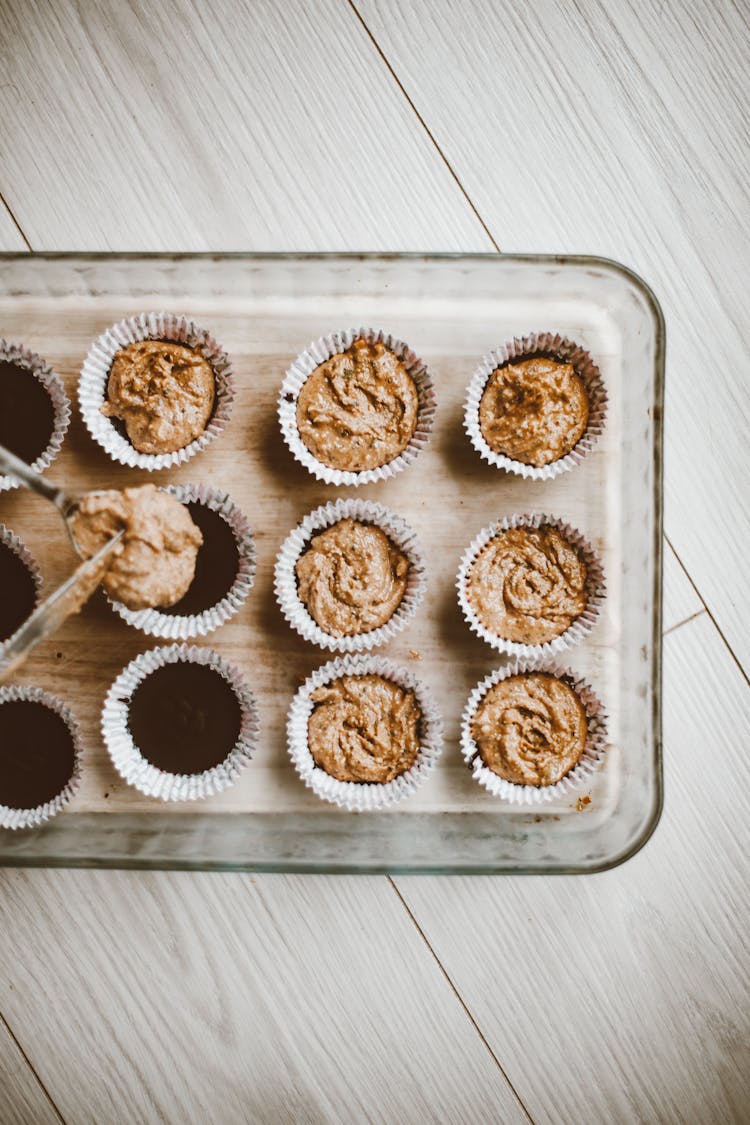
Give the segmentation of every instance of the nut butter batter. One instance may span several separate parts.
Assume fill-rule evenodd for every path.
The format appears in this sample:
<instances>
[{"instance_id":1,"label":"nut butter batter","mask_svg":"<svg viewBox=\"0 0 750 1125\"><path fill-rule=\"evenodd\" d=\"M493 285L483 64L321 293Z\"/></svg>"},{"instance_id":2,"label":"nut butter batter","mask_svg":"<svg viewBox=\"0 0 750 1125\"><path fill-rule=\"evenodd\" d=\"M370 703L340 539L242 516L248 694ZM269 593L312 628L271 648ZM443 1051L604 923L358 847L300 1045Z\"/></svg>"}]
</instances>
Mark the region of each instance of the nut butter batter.
<instances>
[{"instance_id":1,"label":"nut butter batter","mask_svg":"<svg viewBox=\"0 0 750 1125\"><path fill-rule=\"evenodd\" d=\"M346 352L336 354L315 369L300 389L296 408L297 425L302 441L317 460L335 470L360 471L377 468L394 460L406 448L416 429L418 409L417 386L398 357L381 343L372 344L359 337Z\"/></svg>"},{"instance_id":2,"label":"nut butter batter","mask_svg":"<svg viewBox=\"0 0 750 1125\"><path fill-rule=\"evenodd\" d=\"M467 582L467 597L482 625L495 635L511 642L530 644L544 644L563 634L585 609L587 568L577 549L553 528L545 525L539 528L520 527L500 531L480 551L470 569Z\"/></svg>"},{"instance_id":3,"label":"nut butter batter","mask_svg":"<svg viewBox=\"0 0 750 1125\"><path fill-rule=\"evenodd\" d=\"M380 528L349 519L344 519L312 537L310 544L296 564L299 597L316 623L328 634L337 637L369 632L382 626L391 618L404 597L410 564L406 557Z\"/></svg>"},{"instance_id":4,"label":"nut butter batter","mask_svg":"<svg viewBox=\"0 0 750 1125\"><path fill-rule=\"evenodd\" d=\"M587 736L587 723L585 710L576 692L564 681L545 673L528 673L508 677L490 688L480 703L471 724L471 734L485 764L496 774L514 784L545 787L554 784L572 770L582 756Z\"/></svg>"},{"instance_id":5,"label":"nut butter batter","mask_svg":"<svg viewBox=\"0 0 750 1125\"><path fill-rule=\"evenodd\" d=\"M315 705L308 724L308 745L316 764L331 776L341 781L375 783L388 783L411 768L418 755L421 712L414 693L379 675L344 675L315 690L311 696Z\"/></svg>"},{"instance_id":6,"label":"nut butter batter","mask_svg":"<svg viewBox=\"0 0 750 1125\"><path fill-rule=\"evenodd\" d=\"M126 531L102 584L108 595L133 610L173 605L183 597L193 581L198 550L203 541L202 534L192 521L188 509L173 497L150 483L144 486L94 493L85 498L73 518L72 530L82 556L91 557L122 527Z\"/></svg>"},{"instance_id":7,"label":"nut butter batter","mask_svg":"<svg viewBox=\"0 0 750 1125\"><path fill-rule=\"evenodd\" d=\"M540 467L556 461L571 451L581 438L587 426L589 414L589 401L584 382L571 365L542 356L535 356L516 363L510 363L495 370L488 380L479 406L479 420L481 432L491 449L525 464Z\"/></svg>"},{"instance_id":8,"label":"nut butter batter","mask_svg":"<svg viewBox=\"0 0 750 1125\"><path fill-rule=\"evenodd\" d=\"M171 342L147 339L130 344L116 353L110 372L107 389L107 402L100 408L106 416L119 419L124 423L128 438L135 449L146 454L159 454L183 449L203 433L213 411L215 392L215 379L210 365L200 353L186 346Z\"/></svg>"}]
</instances>

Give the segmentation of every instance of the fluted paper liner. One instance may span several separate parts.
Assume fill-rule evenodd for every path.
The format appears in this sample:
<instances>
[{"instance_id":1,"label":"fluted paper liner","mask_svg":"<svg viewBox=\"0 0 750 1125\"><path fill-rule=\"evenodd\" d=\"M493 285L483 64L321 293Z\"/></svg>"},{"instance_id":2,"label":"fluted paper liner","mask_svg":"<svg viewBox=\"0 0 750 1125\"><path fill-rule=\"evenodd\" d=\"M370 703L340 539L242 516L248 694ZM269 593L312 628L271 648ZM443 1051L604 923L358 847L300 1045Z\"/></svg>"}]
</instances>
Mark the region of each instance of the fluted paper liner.
<instances>
[{"instance_id":1,"label":"fluted paper liner","mask_svg":"<svg viewBox=\"0 0 750 1125\"><path fill-rule=\"evenodd\" d=\"M493 795L513 805L524 806L540 805L554 799L567 796L589 783L592 776L602 765L607 749L607 716L597 696L587 681L557 663L530 660L519 660L491 673L476 685L468 699L462 718L461 731L461 752L475 780ZM563 680L575 691L584 707L587 721L587 737L581 758L571 771L552 786L538 786L517 784L500 777L484 763L478 746L472 737L471 724L479 704L491 687L508 677L529 672L547 673Z\"/></svg>"},{"instance_id":2,"label":"fluted paper liner","mask_svg":"<svg viewBox=\"0 0 750 1125\"><path fill-rule=\"evenodd\" d=\"M311 674L296 694L289 711L287 725L288 749L296 770L306 786L322 799L333 803L347 810L360 812L382 810L411 795L427 778L433 769L442 750L443 738L443 724L430 695L422 683L407 670L383 658L358 654L341 657L326 664ZM387 783L343 782L332 777L316 765L308 746L308 722L314 707L311 695L317 688L344 675L380 675L408 690L413 691L422 712L420 727L420 747L415 762L409 770Z\"/></svg>"},{"instance_id":3,"label":"fluted paper liner","mask_svg":"<svg viewBox=\"0 0 750 1125\"><path fill-rule=\"evenodd\" d=\"M328 484L357 486L389 479L408 466L428 442L434 419L436 403L433 385L425 363L403 342L380 330L362 327L332 333L312 342L295 360L287 371L278 400L279 419L284 440L297 460L318 479ZM296 413L298 396L303 385L316 368L334 355L346 351L358 337L373 343L382 343L400 359L416 385L418 396L418 411L416 428L406 448L393 460L378 468L359 471L348 471L331 468L315 458L303 441L298 431Z\"/></svg>"},{"instance_id":4,"label":"fluted paper liner","mask_svg":"<svg viewBox=\"0 0 750 1125\"><path fill-rule=\"evenodd\" d=\"M53 429L48 443L45 449L30 467L41 475L51 465L59 452L68 429L71 415L70 404L61 379L46 360L19 344L0 338L0 361L6 361L24 368L45 388L51 400L53 409ZM19 481L12 475L0 475L0 492L19 487Z\"/></svg>"},{"instance_id":5,"label":"fluted paper liner","mask_svg":"<svg viewBox=\"0 0 750 1125\"><path fill-rule=\"evenodd\" d=\"M102 735L116 770L125 781L147 796L166 801L187 801L198 800L218 793L230 787L250 760L257 744L259 725L255 700L241 673L210 648L175 644L150 650L136 657L117 677L106 696L101 717ZM167 664L182 661L208 665L220 674L235 692L241 707L241 728L237 742L225 759L217 765L198 774L174 774L160 769L148 762L135 744L127 725L130 702L138 685L157 669Z\"/></svg>"},{"instance_id":6,"label":"fluted paper liner","mask_svg":"<svg viewBox=\"0 0 750 1125\"><path fill-rule=\"evenodd\" d=\"M38 605L41 599L41 592L43 581L39 567L35 558L22 539L4 524L0 522L0 543L10 549L20 560L31 574L36 592L35 605ZM0 655L1 657L3 644L11 638L5 638L5 641L0 640Z\"/></svg>"},{"instance_id":7,"label":"fluted paper liner","mask_svg":"<svg viewBox=\"0 0 750 1125\"><path fill-rule=\"evenodd\" d=\"M483 357L468 386L465 404L464 425L472 444L483 459L491 465L532 480L550 480L580 463L598 440L605 424L607 395L599 369L588 352L575 342L556 334L548 333L533 333L524 337L518 337L490 352ZM495 370L514 360L534 354L551 355L559 361L571 363L584 384L589 398L589 416L586 429L577 443L569 453L548 465L537 467L514 459L492 449L484 438L479 422L479 407L487 382Z\"/></svg>"},{"instance_id":8,"label":"fluted paper liner","mask_svg":"<svg viewBox=\"0 0 750 1125\"><path fill-rule=\"evenodd\" d=\"M164 489L182 503L200 503L219 514L231 528L239 553L238 571L232 586L218 603L198 614L188 615L167 614L156 608L133 610L118 601L108 598L111 606L128 624L151 636L173 640L184 640L207 635L232 618L243 605L253 585L256 566L256 552L251 526L243 513L224 491L201 484L170 485Z\"/></svg>"},{"instance_id":9,"label":"fluted paper liner","mask_svg":"<svg viewBox=\"0 0 750 1125\"><path fill-rule=\"evenodd\" d=\"M274 588L278 602L287 621L305 639L325 649L338 652L363 652L384 644L398 634L411 620L423 598L427 581L425 560L413 530L404 520L380 504L356 499L342 499L322 506L309 513L285 540L277 557ZM410 565L404 597L392 616L384 625L370 631L349 636L337 637L325 632L314 620L299 596L295 569L298 559L309 546L313 535L347 518L380 528L406 556Z\"/></svg>"},{"instance_id":10,"label":"fluted paper liner","mask_svg":"<svg viewBox=\"0 0 750 1125\"><path fill-rule=\"evenodd\" d=\"M531 659L550 656L566 650L586 637L592 630L599 616L606 594L605 578L601 561L589 543L580 532L569 524L553 516L545 514L531 513L506 517L482 529L463 554L457 577L458 600L464 617L472 630L498 652L519 658ZM493 633L481 623L468 597L467 585L472 565L482 549L501 531L521 527L538 528L542 526L553 527L568 542L579 550L587 569L586 586L586 608L560 636L541 644L528 644L507 640Z\"/></svg>"},{"instance_id":11,"label":"fluted paper liner","mask_svg":"<svg viewBox=\"0 0 750 1125\"><path fill-rule=\"evenodd\" d=\"M19 701L40 703L60 716L70 731L74 746L74 762L73 771L67 783L60 793L45 803L30 809L16 809L0 804L0 828L15 830L33 828L37 827L57 814L75 796L80 784L80 764L82 748L78 724L72 712L61 700L37 687L12 685L0 688L0 706L5 703Z\"/></svg>"},{"instance_id":12,"label":"fluted paper liner","mask_svg":"<svg viewBox=\"0 0 750 1125\"><path fill-rule=\"evenodd\" d=\"M149 471L161 470L185 463L208 446L225 429L230 417L235 392L230 360L213 336L189 318L168 313L144 313L124 320L110 327L92 343L82 368L78 386L79 403L84 422L94 440L116 461L128 466ZM213 413L203 433L182 449L160 454L141 453L134 448L128 439L101 410L107 399L107 388L111 366L117 352L132 343L146 339L169 340L196 349L210 363L215 379L215 399Z\"/></svg>"}]
</instances>

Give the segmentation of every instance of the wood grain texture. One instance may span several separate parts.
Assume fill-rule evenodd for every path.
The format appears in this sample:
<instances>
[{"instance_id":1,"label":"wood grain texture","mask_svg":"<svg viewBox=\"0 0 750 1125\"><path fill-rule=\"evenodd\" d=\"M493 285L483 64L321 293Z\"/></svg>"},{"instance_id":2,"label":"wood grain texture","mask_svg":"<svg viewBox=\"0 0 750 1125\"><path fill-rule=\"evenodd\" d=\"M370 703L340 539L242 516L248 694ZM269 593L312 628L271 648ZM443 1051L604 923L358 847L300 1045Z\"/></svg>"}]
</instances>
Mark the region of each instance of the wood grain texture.
<instances>
[{"instance_id":1,"label":"wood grain texture","mask_svg":"<svg viewBox=\"0 0 750 1125\"><path fill-rule=\"evenodd\" d=\"M489 241L348 4L332 0L242 3L169 0L156 4L63 1L52 6L36 0L21 5L5 0L0 5L0 60L5 77L0 87L0 144L4 159L0 185L34 249L330 249L337 248L488 249Z\"/></svg>"},{"instance_id":2,"label":"wood grain texture","mask_svg":"<svg viewBox=\"0 0 750 1125\"><path fill-rule=\"evenodd\" d=\"M666 804L661 823L645 849L619 869L591 878L396 880L399 889L535 1122L659 1122L744 1123L750 1106L750 988L746 918L750 839L750 776L746 748L750 711L742 677L705 613L669 635L665 642L665 704Z\"/></svg>"},{"instance_id":3,"label":"wood grain texture","mask_svg":"<svg viewBox=\"0 0 750 1125\"><path fill-rule=\"evenodd\" d=\"M664 633L704 610L703 603L670 546L665 542L663 556L663 616L662 625Z\"/></svg>"},{"instance_id":4,"label":"wood grain texture","mask_svg":"<svg viewBox=\"0 0 750 1125\"><path fill-rule=\"evenodd\" d=\"M21 871L0 873L0 972L6 982L5 1015L35 1068L54 1094L64 1119L75 1123L206 1122L406 1122L527 1121L525 1114L389 884L384 879L264 878L206 875Z\"/></svg>"},{"instance_id":5,"label":"wood grain texture","mask_svg":"<svg viewBox=\"0 0 750 1125\"><path fill-rule=\"evenodd\" d=\"M626 261L651 283L663 304L668 326L666 530L745 669L750 668L748 515L745 500L750 408L742 377L748 342L744 279L750 266L750 243L746 236L749 119L747 53L750 13L746 4L667 1L661 4L547 1L523 6L510 0L467 6L416 0L356 0L356 7L501 249L596 253ZM711 528L712 551L706 551L706 528Z\"/></svg>"},{"instance_id":6,"label":"wood grain texture","mask_svg":"<svg viewBox=\"0 0 750 1125\"><path fill-rule=\"evenodd\" d=\"M0 251L9 251L13 252L28 250L23 237L6 206L0 201Z\"/></svg>"},{"instance_id":7,"label":"wood grain texture","mask_svg":"<svg viewBox=\"0 0 750 1125\"><path fill-rule=\"evenodd\" d=\"M4 1125L58 1125L62 1120L7 1027L4 1023L0 1022L0 1119ZM8 986L3 972L3 982L0 991L0 1004L4 1005L5 992Z\"/></svg>"}]
</instances>

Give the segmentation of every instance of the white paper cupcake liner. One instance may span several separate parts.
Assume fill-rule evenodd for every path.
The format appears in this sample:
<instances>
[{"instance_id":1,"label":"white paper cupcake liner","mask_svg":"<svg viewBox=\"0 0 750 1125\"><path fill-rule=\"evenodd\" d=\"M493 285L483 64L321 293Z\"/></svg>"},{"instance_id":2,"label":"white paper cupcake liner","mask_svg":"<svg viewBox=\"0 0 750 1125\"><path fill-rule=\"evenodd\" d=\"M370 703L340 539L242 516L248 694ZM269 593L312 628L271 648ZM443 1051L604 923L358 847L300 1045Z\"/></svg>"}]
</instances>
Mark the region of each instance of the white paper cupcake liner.
<instances>
[{"instance_id":1,"label":"white paper cupcake liner","mask_svg":"<svg viewBox=\"0 0 750 1125\"><path fill-rule=\"evenodd\" d=\"M356 499L342 499L322 506L307 515L285 540L277 557L274 588L282 613L291 626L307 640L327 650L350 653L368 651L389 641L401 631L413 617L424 596L427 580L425 560L413 529L401 518L380 504ZM308 547L313 535L347 518L379 527L408 558L410 565L404 597L391 618L382 627L360 634L338 637L326 633L315 621L299 597L295 567L299 558Z\"/></svg>"},{"instance_id":2,"label":"white paper cupcake liner","mask_svg":"<svg viewBox=\"0 0 750 1125\"><path fill-rule=\"evenodd\" d=\"M318 479L328 484L357 486L389 479L408 466L427 443L432 429L436 407L433 385L425 364L405 343L380 330L362 327L332 333L313 342L300 354L287 371L278 400L279 419L284 440L297 460ZM418 413L416 429L407 446L399 456L379 468L359 471L348 471L331 468L314 457L303 441L298 431L296 414L298 396L302 386L315 369L335 354L346 351L358 337L373 343L382 343L397 355L414 381L418 394Z\"/></svg>"},{"instance_id":3,"label":"white paper cupcake liner","mask_svg":"<svg viewBox=\"0 0 750 1125\"><path fill-rule=\"evenodd\" d=\"M442 750L443 738L443 724L431 696L422 683L408 671L381 657L360 655L347 655L327 663L313 673L296 693L288 714L287 729L288 749L296 770L303 781L317 796L349 811L364 812L384 809L409 796L425 781L434 768ZM414 764L410 769L390 782L381 784L375 783L341 782L316 765L308 747L308 723L314 707L311 695L317 688L343 675L370 675L381 675L404 688L413 691L422 712L419 752Z\"/></svg>"},{"instance_id":4,"label":"white paper cupcake liner","mask_svg":"<svg viewBox=\"0 0 750 1125\"><path fill-rule=\"evenodd\" d=\"M532 480L550 480L580 463L598 440L605 423L607 395L600 372L589 353L573 341L552 333L533 333L500 346L484 356L469 383L465 405L464 425L473 446L483 459L491 465ZM537 467L514 459L491 449L482 433L479 421L479 406L488 380L496 369L515 359L537 353L550 354L560 361L570 363L583 381L589 398L589 417L586 430L572 450L563 457L545 466Z\"/></svg>"},{"instance_id":5,"label":"white paper cupcake liner","mask_svg":"<svg viewBox=\"0 0 750 1125\"><path fill-rule=\"evenodd\" d=\"M27 686L0 686L0 706L5 703L19 701L40 703L60 716L70 731L74 745L74 763L72 775L62 791L50 800L43 804L30 809L16 809L0 804L0 828L15 830L33 828L37 827L57 814L75 795L80 785L80 765L82 750L79 728L73 713L61 700L37 687Z\"/></svg>"},{"instance_id":6,"label":"white paper cupcake liner","mask_svg":"<svg viewBox=\"0 0 750 1125\"><path fill-rule=\"evenodd\" d=\"M255 700L241 673L214 651L207 648L175 644L171 646L152 649L136 657L118 676L107 693L101 716L102 735L116 770L125 781L147 796L172 802L198 800L221 792L233 784L254 753L259 733L259 723ZM197 774L175 774L160 769L148 762L135 744L128 727L128 715L131 699L137 687L153 672L164 665L182 661L208 665L221 675L234 691L241 706L241 729L236 744L224 760L215 766Z\"/></svg>"},{"instance_id":7,"label":"white paper cupcake liner","mask_svg":"<svg viewBox=\"0 0 750 1125\"><path fill-rule=\"evenodd\" d=\"M47 391L51 400L54 414L53 429L48 445L30 467L40 475L50 466L58 454L69 426L71 415L70 404L61 379L46 360L22 346L0 338L0 361L6 361L17 365L29 371ZM0 492L19 487L20 483L14 475L0 475Z\"/></svg>"},{"instance_id":8,"label":"white paper cupcake liner","mask_svg":"<svg viewBox=\"0 0 750 1125\"><path fill-rule=\"evenodd\" d=\"M118 463L148 471L155 471L183 464L203 450L223 432L229 420L235 393L230 360L213 336L186 317L163 312L142 314L122 321L109 328L93 342L82 367L78 387L79 404L85 425L96 442ZM184 448L168 453L148 454L137 451L127 438L101 410L107 399L107 388L111 366L116 353L129 344L146 339L170 340L195 349L209 362L215 377L215 400L213 413L204 432Z\"/></svg>"},{"instance_id":9,"label":"white paper cupcake liner","mask_svg":"<svg viewBox=\"0 0 750 1125\"><path fill-rule=\"evenodd\" d=\"M246 517L225 492L202 484L171 485L163 489L182 503L200 503L219 514L231 528L239 553L239 562L237 575L227 594L215 605L195 615L182 615L168 614L154 608L134 610L111 598L107 599L112 607L126 622L147 635L173 640L184 640L208 635L232 618L244 604L253 585L256 566L256 551L251 527Z\"/></svg>"},{"instance_id":10,"label":"white paper cupcake liner","mask_svg":"<svg viewBox=\"0 0 750 1125\"><path fill-rule=\"evenodd\" d=\"M462 556L456 582L459 604L470 629L498 652L524 659L535 659L560 653L579 642L591 632L599 616L606 594L605 578L601 561L587 540L568 523L548 514L531 513L506 517L482 529ZM550 641L540 644L528 644L506 640L489 631L479 619L469 599L467 587L472 565L482 549L501 531L521 527L538 528L543 525L554 528L567 541L578 549L586 565L586 608L564 633Z\"/></svg>"},{"instance_id":11,"label":"white paper cupcake liner","mask_svg":"<svg viewBox=\"0 0 750 1125\"><path fill-rule=\"evenodd\" d=\"M474 779L493 795L513 805L522 806L540 805L557 798L564 797L588 784L592 776L601 766L608 747L607 738L607 716L597 696L587 681L556 663L520 660L491 673L476 685L468 699L462 718L461 731L461 749L464 759L471 769ZM553 786L532 786L513 783L497 775L484 763L479 749L471 734L471 724L477 708L489 689L499 682L511 676L529 672L547 673L564 680L576 692L584 707L587 719L587 736L583 754L574 768Z\"/></svg>"}]
</instances>

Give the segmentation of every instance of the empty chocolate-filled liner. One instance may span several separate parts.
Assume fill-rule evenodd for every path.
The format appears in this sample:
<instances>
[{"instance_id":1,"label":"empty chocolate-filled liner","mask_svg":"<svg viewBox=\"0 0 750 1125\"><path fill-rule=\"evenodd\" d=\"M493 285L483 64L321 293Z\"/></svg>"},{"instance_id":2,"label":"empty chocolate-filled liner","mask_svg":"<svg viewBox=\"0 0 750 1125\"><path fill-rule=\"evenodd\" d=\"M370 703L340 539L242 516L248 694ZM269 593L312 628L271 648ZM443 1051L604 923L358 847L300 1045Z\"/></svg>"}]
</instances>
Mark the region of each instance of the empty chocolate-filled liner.
<instances>
[{"instance_id":1,"label":"empty chocolate-filled liner","mask_svg":"<svg viewBox=\"0 0 750 1125\"><path fill-rule=\"evenodd\" d=\"M70 422L70 405L61 379L46 360L21 345L0 338L0 444L28 464L38 473L43 473L52 463L59 452ZM0 493L18 486L16 478L0 474Z\"/></svg>"},{"instance_id":2,"label":"empty chocolate-filled liner","mask_svg":"<svg viewBox=\"0 0 750 1125\"><path fill-rule=\"evenodd\" d=\"M29 686L0 686L0 828L20 829L37 827L55 815L72 799L79 786L81 745L77 723L71 711L62 701L38 688Z\"/></svg>"},{"instance_id":3,"label":"empty chocolate-filled liner","mask_svg":"<svg viewBox=\"0 0 750 1125\"><path fill-rule=\"evenodd\" d=\"M0 522L0 661L2 657L3 645L17 631L38 605L41 597L42 579L36 560L21 539Z\"/></svg>"},{"instance_id":4,"label":"empty chocolate-filled liner","mask_svg":"<svg viewBox=\"0 0 750 1125\"><path fill-rule=\"evenodd\" d=\"M115 680L105 699L101 720L102 734L115 767L124 780L148 796L167 801L185 801L201 799L220 792L233 784L254 753L259 728L255 700L239 671L211 649L184 645L152 649L134 659Z\"/></svg>"}]
</instances>

